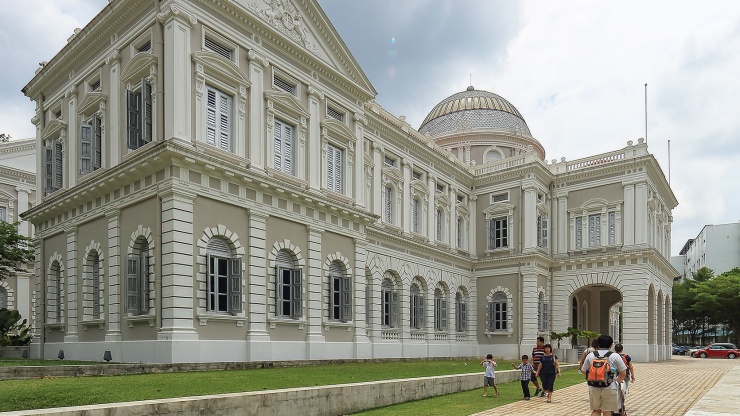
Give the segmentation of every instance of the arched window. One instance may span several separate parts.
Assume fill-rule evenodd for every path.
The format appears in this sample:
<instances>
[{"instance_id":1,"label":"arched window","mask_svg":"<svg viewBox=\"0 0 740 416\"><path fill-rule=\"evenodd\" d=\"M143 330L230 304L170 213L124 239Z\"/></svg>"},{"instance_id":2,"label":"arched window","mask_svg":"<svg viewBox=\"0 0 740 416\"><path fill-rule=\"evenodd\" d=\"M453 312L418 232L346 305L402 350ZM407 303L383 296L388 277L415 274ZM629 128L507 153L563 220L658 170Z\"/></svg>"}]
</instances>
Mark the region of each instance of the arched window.
<instances>
[{"instance_id":1,"label":"arched window","mask_svg":"<svg viewBox=\"0 0 740 416\"><path fill-rule=\"evenodd\" d=\"M50 273L48 277L50 289L50 295L47 304L50 314L49 318L54 320L55 323L63 323L64 298L63 285L63 279L59 261L54 261L49 269Z\"/></svg>"},{"instance_id":2,"label":"arched window","mask_svg":"<svg viewBox=\"0 0 740 416\"><path fill-rule=\"evenodd\" d=\"M141 315L148 314L149 310L149 291L151 278L150 274L150 250L148 241L143 235L136 240L134 253L127 258L126 279L126 290L127 296L126 309L129 314L136 315Z\"/></svg>"},{"instance_id":3,"label":"arched window","mask_svg":"<svg viewBox=\"0 0 740 416\"><path fill-rule=\"evenodd\" d=\"M496 161L501 160L504 158L502 153L497 149L491 149L486 153L485 157L484 164L491 163Z\"/></svg>"},{"instance_id":4,"label":"arched window","mask_svg":"<svg viewBox=\"0 0 740 416\"><path fill-rule=\"evenodd\" d=\"M398 293L395 289L391 279L384 279L381 285L382 307L382 326L387 327L398 327L399 304L398 297Z\"/></svg>"},{"instance_id":5,"label":"arched window","mask_svg":"<svg viewBox=\"0 0 740 416\"><path fill-rule=\"evenodd\" d=\"M277 306L276 315L285 317L298 318L302 316L302 274L300 269L296 267L291 253L284 250L278 252L275 260L276 266L276 288Z\"/></svg>"},{"instance_id":6,"label":"arched window","mask_svg":"<svg viewBox=\"0 0 740 416\"><path fill-rule=\"evenodd\" d=\"M9 308L8 307L8 295L7 290L3 287L0 286L0 308L5 309Z\"/></svg>"},{"instance_id":7,"label":"arched window","mask_svg":"<svg viewBox=\"0 0 740 416\"><path fill-rule=\"evenodd\" d=\"M501 292L496 292L488 305L488 329L490 332L503 331L507 331L507 297L505 293Z\"/></svg>"},{"instance_id":8,"label":"arched window","mask_svg":"<svg viewBox=\"0 0 740 416\"><path fill-rule=\"evenodd\" d=\"M330 319L344 322L348 322L352 320L352 299L351 278L347 276L341 263L336 260L330 264L328 277L329 285L329 315Z\"/></svg>"},{"instance_id":9,"label":"arched window","mask_svg":"<svg viewBox=\"0 0 740 416\"><path fill-rule=\"evenodd\" d=\"M456 328L457 332L466 332L467 328L467 305L464 297L462 293L458 292L456 295Z\"/></svg>"},{"instance_id":10,"label":"arched window","mask_svg":"<svg viewBox=\"0 0 740 416\"><path fill-rule=\"evenodd\" d=\"M423 297L421 293L418 285L414 283L411 285L410 292L410 324L412 329L423 329L424 321L424 310Z\"/></svg>"},{"instance_id":11,"label":"arched window","mask_svg":"<svg viewBox=\"0 0 740 416\"><path fill-rule=\"evenodd\" d=\"M447 300L444 293L441 289L437 288L434 293L434 303L435 329L438 331L447 331Z\"/></svg>"},{"instance_id":12,"label":"arched window","mask_svg":"<svg viewBox=\"0 0 740 416\"><path fill-rule=\"evenodd\" d=\"M207 310L211 312L236 314L242 311L242 291L241 258L233 256L231 249L226 241L218 237L214 237L209 240L206 248L207 256Z\"/></svg>"},{"instance_id":13,"label":"arched window","mask_svg":"<svg viewBox=\"0 0 740 416\"><path fill-rule=\"evenodd\" d=\"M91 268L91 284L92 306L92 319L101 319L101 295L100 262L100 258L97 251L92 251L88 260Z\"/></svg>"}]
</instances>

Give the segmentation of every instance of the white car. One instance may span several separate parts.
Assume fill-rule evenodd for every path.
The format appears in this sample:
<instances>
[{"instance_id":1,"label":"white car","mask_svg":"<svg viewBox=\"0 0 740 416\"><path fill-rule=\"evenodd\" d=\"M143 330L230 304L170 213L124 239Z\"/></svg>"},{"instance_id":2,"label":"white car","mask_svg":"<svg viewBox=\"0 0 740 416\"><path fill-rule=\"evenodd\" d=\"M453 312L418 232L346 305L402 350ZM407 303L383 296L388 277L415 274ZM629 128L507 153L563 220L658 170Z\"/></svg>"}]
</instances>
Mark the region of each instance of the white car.
<instances>
[{"instance_id":1,"label":"white car","mask_svg":"<svg viewBox=\"0 0 740 416\"><path fill-rule=\"evenodd\" d=\"M697 350L703 349L706 347L704 346L694 346L688 351L687 355L691 357L693 357L694 352L699 351Z\"/></svg>"}]
</instances>

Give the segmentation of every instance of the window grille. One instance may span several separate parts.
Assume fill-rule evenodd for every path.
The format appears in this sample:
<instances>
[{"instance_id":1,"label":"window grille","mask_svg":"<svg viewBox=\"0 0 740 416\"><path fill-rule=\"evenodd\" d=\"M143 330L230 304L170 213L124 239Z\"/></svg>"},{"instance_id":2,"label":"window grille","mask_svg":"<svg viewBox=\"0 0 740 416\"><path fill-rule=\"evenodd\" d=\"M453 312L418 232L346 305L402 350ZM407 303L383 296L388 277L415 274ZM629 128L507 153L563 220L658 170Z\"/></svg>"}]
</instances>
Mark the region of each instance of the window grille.
<instances>
[{"instance_id":1,"label":"window grille","mask_svg":"<svg viewBox=\"0 0 740 416\"><path fill-rule=\"evenodd\" d=\"M506 192L505 193L493 194L491 196L491 202L493 203L504 202L509 201L509 194L510 193Z\"/></svg>"},{"instance_id":2,"label":"window grille","mask_svg":"<svg viewBox=\"0 0 740 416\"><path fill-rule=\"evenodd\" d=\"M344 113L340 112L333 108L328 106L327 109L327 116L328 116L337 120L341 122L344 122Z\"/></svg>"},{"instance_id":3,"label":"window grille","mask_svg":"<svg viewBox=\"0 0 740 416\"><path fill-rule=\"evenodd\" d=\"M273 79L273 85L279 89L280 89L291 94L295 95L296 91L296 87L295 84L293 84L283 79L276 75L275 75Z\"/></svg>"},{"instance_id":4,"label":"window grille","mask_svg":"<svg viewBox=\"0 0 740 416\"><path fill-rule=\"evenodd\" d=\"M221 44L210 37L206 36L204 40L204 45L206 49L218 54L229 60L233 60L233 50Z\"/></svg>"}]
</instances>

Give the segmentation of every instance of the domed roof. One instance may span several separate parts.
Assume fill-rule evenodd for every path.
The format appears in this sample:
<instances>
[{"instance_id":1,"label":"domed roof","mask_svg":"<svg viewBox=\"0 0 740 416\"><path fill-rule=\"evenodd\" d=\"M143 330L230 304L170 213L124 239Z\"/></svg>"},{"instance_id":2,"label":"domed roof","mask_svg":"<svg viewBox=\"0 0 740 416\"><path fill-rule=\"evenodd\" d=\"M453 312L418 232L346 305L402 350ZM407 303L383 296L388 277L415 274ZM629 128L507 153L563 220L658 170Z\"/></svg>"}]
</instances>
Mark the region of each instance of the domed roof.
<instances>
[{"instance_id":1,"label":"domed roof","mask_svg":"<svg viewBox=\"0 0 740 416\"><path fill-rule=\"evenodd\" d=\"M437 104L426 117L419 128L419 132L423 134L428 133L432 136L437 136L462 129L491 129L508 131L518 135L532 137L527 125L518 110L509 102L501 96L487 91L476 90L471 86L465 91L454 94Z\"/></svg>"}]
</instances>

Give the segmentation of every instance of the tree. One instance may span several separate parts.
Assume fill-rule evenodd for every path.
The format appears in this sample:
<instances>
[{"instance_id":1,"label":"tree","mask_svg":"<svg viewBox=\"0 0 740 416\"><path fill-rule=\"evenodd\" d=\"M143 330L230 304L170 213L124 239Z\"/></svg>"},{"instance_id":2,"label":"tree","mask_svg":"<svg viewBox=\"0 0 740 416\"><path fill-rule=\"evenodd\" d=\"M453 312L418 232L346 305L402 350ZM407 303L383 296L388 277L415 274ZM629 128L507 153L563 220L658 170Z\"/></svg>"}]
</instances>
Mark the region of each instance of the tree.
<instances>
[{"instance_id":1,"label":"tree","mask_svg":"<svg viewBox=\"0 0 740 416\"><path fill-rule=\"evenodd\" d=\"M27 270L21 266L34 261L34 251L28 247L28 238L18 233L18 227L19 223L8 223L0 220L0 281L10 277L16 272Z\"/></svg>"},{"instance_id":2,"label":"tree","mask_svg":"<svg viewBox=\"0 0 740 416\"><path fill-rule=\"evenodd\" d=\"M1 133L0 134L0 143L7 143L12 138L9 134Z\"/></svg>"},{"instance_id":3,"label":"tree","mask_svg":"<svg viewBox=\"0 0 740 416\"><path fill-rule=\"evenodd\" d=\"M740 305L740 268L735 268L713 278L698 283L691 291L695 296L695 308L703 312L706 316L709 323L726 325L732 332L733 341L737 343L739 338L738 333L740 329L740 311L737 306Z\"/></svg>"},{"instance_id":4,"label":"tree","mask_svg":"<svg viewBox=\"0 0 740 416\"><path fill-rule=\"evenodd\" d=\"M30 327L27 326L27 319L21 319L20 313L16 310L11 310L0 308L0 347L11 346L22 346L29 345L31 341Z\"/></svg>"}]
</instances>

